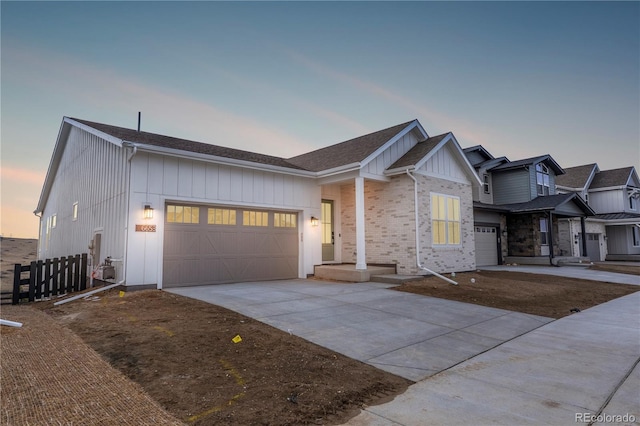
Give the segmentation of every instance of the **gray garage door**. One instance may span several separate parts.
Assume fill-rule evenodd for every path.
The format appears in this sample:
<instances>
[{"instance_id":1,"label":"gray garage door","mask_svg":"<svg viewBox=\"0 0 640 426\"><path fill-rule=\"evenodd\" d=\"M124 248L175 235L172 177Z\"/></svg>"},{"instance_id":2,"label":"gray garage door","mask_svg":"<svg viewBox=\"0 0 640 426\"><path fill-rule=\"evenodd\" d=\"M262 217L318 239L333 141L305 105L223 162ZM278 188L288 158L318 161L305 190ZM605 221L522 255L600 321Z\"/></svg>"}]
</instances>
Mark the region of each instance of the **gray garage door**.
<instances>
[{"instance_id":1,"label":"gray garage door","mask_svg":"<svg viewBox=\"0 0 640 426\"><path fill-rule=\"evenodd\" d=\"M497 227L479 226L475 226L475 233L476 266L490 266L498 264L497 239Z\"/></svg>"},{"instance_id":2,"label":"gray garage door","mask_svg":"<svg viewBox=\"0 0 640 426\"><path fill-rule=\"evenodd\" d=\"M217 206L195 206L176 203L166 204L165 211L164 258L163 265L163 287L175 287L266 280L298 278L298 258L297 213Z\"/></svg>"}]
</instances>

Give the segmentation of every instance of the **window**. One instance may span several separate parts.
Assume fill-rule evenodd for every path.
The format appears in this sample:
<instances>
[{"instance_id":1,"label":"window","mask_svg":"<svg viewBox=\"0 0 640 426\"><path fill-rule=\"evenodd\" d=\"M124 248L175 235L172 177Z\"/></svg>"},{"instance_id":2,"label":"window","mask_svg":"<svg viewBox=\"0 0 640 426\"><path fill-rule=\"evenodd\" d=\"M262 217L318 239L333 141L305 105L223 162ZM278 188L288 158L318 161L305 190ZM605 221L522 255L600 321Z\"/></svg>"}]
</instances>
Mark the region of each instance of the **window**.
<instances>
[{"instance_id":1,"label":"window","mask_svg":"<svg viewBox=\"0 0 640 426\"><path fill-rule=\"evenodd\" d=\"M636 210L637 208L637 199L638 198L634 197L633 193L630 193L629 196L629 208L632 210Z\"/></svg>"},{"instance_id":2,"label":"window","mask_svg":"<svg viewBox=\"0 0 640 426\"><path fill-rule=\"evenodd\" d=\"M541 218L540 221L540 237L541 245L548 245L549 243L548 224L548 220L545 218Z\"/></svg>"},{"instance_id":3,"label":"window","mask_svg":"<svg viewBox=\"0 0 640 426\"><path fill-rule=\"evenodd\" d=\"M547 166L541 163L536 165L536 171L537 193L539 195L549 195L550 188L549 173Z\"/></svg>"},{"instance_id":4,"label":"window","mask_svg":"<svg viewBox=\"0 0 640 426\"><path fill-rule=\"evenodd\" d=\"M167 210L166 221L169 223L176 223L195 224L199 224L199 207L186 206L178 205L167 205Z\"/></svg>"},{"instance_id":5,"label":"window","mask_svg":"<svg viewBox=\"0 0 640 426\"><path fill-rule=\"evenodd\" d=\"M252 211L243 211L243 226L261 226L265 227L268 226L268 212Z\"/></svg>"},{"instance_id":6,"label":"window","mask_svg":"<svg viewBox=\"0 0 640 426\"><path fill-rule=\"evenodd\" d=\"M632 230L633 246L635 247L640 246L640 228L638 225L634 225L633 227L632 225Z\"/></svg>"},{"instance_id":7,"label":"window","mask_svg":"<svg viewBox=\"0 0 640 426\"><path fill-rule=\"evenodd\" d=\"M460 222L460 201L459 197L445 196L447 195L431 194L432 210L432 240L434 245L458 245L461 243L460 236L461 223Z\"/></svg>"},{"instance_id":8,"label":"window","mask_svg":"<svg viewBox=\"0 0 640 426\"><path fill-rule=\"evenodd\" d=\"M274 227L279 227L296 228L297 220L297 215L294 213L274 213Z\"/></svg>"},{"instance_id":9,"label":"window","mask_svg":"<svg viewBox=\"0 0 640 426\"><path fill-rule=\"evenodd\" d=\"M55 228L57 225L57 214L56 216L55 214L51 216L51 228Z\"/></svg>"},{"instance_id":10,"label":"window","mask_svg":"<svg viewBox=\"0 0 640 426\"><path fill-rule=\"evenodd\" d=\"M484 193L486 194L490 194L489 176L488 174L484 174L483 177L483 185Z\"/></svg>"},{"instance_id":11,"label":"window","mask_svg":"<svg viewBox=\"0 0 640 426\"><path fill-rule=\"evenodd\" d=\"M78 219L78 202L76 202L73 204L72 211L72 220L75 221Z\"/></svg>"},{"instance_id":12,"label":"window","mask_svg":"<svg viewBox=\"0 0 640 426\"><path fill-rule=\"evenodd\" d=\"M236 225L236 210L232 209L208 208L208 224L223 225Z\"/></svg>"}]
</instances>

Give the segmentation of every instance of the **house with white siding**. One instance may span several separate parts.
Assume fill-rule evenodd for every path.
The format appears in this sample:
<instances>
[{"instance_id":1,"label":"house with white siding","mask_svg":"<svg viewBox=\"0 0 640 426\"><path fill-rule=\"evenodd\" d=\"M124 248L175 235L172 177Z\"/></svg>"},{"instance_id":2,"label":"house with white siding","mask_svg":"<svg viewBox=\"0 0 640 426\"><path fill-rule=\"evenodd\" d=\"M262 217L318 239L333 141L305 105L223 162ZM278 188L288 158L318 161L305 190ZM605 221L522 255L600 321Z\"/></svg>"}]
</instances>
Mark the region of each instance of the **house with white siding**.
<instances>
[{"instance_id":1,"label":"house with white siding","mask_svg":"<svg viewBox=\"0 0 640 426\"><path fill-rule=\"evenodd\" d=\"M372 265L391 265L398 274L420 274L427 270L440 273L475 269L473 207L473 190L482 184L452 133L430 137L417 119L288 159L66 117L62 122L36 212L40 219L39 258L43 259L90 251L94 268L109 258L116 271L114 280L130 288L157 288L307 277L322 264L352 264L355 270L365 271Z\"/></svg>"},{"instance_id":2,"label":"house with white siding","mask_svg":"<svg viewBox=\"0 0 640 426\"><path fill-rule=\"evenodd\" d=\"M612 260L640 260L640 181L634 166L601 171L596 163L566 168L566 174L557 179L556 184L558 191L564 193L576 193L597 213L592 217L587 218L584 229L575 220L567 219L560 222L560 232L566 237L562 239L563 250L575 256L587 256L591 261Z\"/></svg>"}]
</instances>

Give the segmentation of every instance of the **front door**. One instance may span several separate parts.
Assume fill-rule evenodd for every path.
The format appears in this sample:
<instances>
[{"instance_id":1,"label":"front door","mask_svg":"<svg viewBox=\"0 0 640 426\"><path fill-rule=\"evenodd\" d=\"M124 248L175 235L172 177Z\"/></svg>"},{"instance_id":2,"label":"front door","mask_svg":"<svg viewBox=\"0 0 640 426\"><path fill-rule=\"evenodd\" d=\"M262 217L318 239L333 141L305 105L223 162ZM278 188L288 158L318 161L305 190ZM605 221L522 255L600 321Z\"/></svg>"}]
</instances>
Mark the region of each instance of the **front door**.
<instances>
[{"instance_id":1,"label":"front door","mask_svg":"<svg viewBox=\"0 0 640 426\"><path fill-rule=\"evenodd\" d=\"M322 243L322 262L330 262L335 260L334 247L335 247L334 230L334 223L333 200L322 200L321 209L321 221Z\"/></svg>"}]
</instances>

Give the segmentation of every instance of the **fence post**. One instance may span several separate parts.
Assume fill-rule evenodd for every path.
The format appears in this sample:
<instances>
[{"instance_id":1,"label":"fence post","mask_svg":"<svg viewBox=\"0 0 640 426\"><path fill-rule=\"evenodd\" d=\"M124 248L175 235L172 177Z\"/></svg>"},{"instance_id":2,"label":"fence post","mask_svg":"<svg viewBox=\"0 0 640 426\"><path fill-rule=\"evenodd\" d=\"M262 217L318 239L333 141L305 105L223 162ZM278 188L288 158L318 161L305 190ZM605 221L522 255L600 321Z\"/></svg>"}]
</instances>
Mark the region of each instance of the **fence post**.
<instances>
[{"instance_id":1,"label":"fence post","mask_svg":"<svg viewBox=\"0 0 640 426\"><path fill-rule=\"evenodd\" d=\"M58 258L54 258L52 263L53 263L52 284L52 295L54 296L58 295L58 286L59 264L59 260Z\"/></svg>"},{"instance_id":2,"label":"fence post","mask_svg":"<svg viewBox=\"0 0 640 426\"><path fill-rule=\"evenodd\" d=\"M66 285L67 293L71 293L73 290L73 257L69 256L67 260L67 281Z\"/></svg>"},{"instance_id":3,"label":"fence post","mask_svg":"<svg viewBox=\"0 0 640 426\"><path fill-rule=\"evenodd\" d=\"M80 287L81 291L86 289L87 279L87 267L88 257L87 253L83 253L85 254L82 254L82 263L80 275L81 283Z\"/></svg>"},{"instance_id":4,"label":"fence post","mask_svg":"<svg viewBox=\"0 0 640 426\"><path fill-rule=\"evenodd\" d=\"M38 299L42 299L43 295L43 261L38 259L37 264L36 275L35 298Z\"/></svg>"},{"instance_id":5,"label":"fence post","mask_svg":"<svg viewBox=\"0 0 640 426\"><path fill-rule=\"evenodd\" d=\"M33 260L30 264L29 288L29 302L33 302L35 299L36 276L37 266L37 262Z\"/></svg>"},{"instance_id":6,"label":"fence post","mask_svg":"<svg viewBox=\"0 0 640 426\"><path fill-rule=\"evenodd\" d=\"M50 297L51 275L51 259L46 259L44 265L45 265L44 276L44 295L45 299Z\"/></svg>"},{"instance_id":7,"label":"fence post","mask_svg":"<svg viewBox=\"0 0 640 426\"><path fill-rule=\"evenodd\" d=\"M59 285L59 293L61 294L65 294L66 292L66 256L65 258L64 256L60 258L60 262Z\"/></svg>"},{"instance_id":8,"label":"fence post","mask_svg":"<svg viewBox=\"0 0 640 426\"><path fill-rule=\"evenodd\" d=\"M22 264L14 264L14 279L13 288L12 301L12 305L18 305L20 298L20 288L21 278Z\"/></svg>"},{"instance_id":9,"label":"fence post","mask_svg":"<svg viewBox=\"0 0 640 426\"><path fill-rule=\"evenodd\" d=\"M79 254L78 253L75 257L74 261L75 265L74 271L75 271L74 277L73 286L74 291L79 291L80 289L80 275L81 267L80 262L81 258Z\"/></svg>"}]
</instances>

